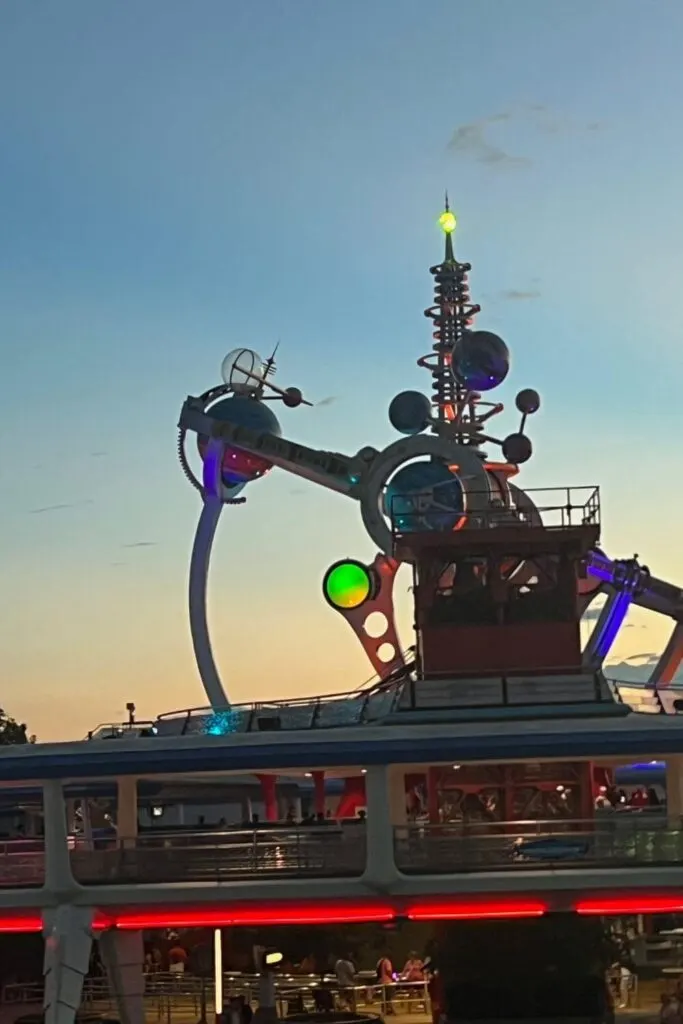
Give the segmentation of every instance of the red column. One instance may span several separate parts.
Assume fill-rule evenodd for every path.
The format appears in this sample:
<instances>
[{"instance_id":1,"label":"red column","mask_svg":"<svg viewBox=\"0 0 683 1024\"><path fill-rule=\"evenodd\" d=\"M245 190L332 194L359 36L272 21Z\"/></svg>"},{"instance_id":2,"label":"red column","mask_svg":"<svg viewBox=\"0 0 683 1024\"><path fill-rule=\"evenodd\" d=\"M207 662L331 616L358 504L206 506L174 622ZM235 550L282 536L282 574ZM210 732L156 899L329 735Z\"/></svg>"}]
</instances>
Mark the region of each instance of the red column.
<instances>
[{"instance_id":1,"label":"red column","mask_svg":"<svg viewBox=\"0 0 683 1024\"><path fill-rule=\"evenodd\" d=\"M278 820L278 810L276 790L276 775L258 775L261 786L263 799L265 807L265 817L267 821L274 822Z\"/></svg>"},{"instance_id":2,"label":"red column","mask_svg":"<svg viewBox=\"0 0 683 1024\"><path fill-rule=\"evenodd\" d=\"M313 771L314 793L314 811L316 815L320 814L325 815L325 775L324 771Z\"/></svg>"}]
</instances>

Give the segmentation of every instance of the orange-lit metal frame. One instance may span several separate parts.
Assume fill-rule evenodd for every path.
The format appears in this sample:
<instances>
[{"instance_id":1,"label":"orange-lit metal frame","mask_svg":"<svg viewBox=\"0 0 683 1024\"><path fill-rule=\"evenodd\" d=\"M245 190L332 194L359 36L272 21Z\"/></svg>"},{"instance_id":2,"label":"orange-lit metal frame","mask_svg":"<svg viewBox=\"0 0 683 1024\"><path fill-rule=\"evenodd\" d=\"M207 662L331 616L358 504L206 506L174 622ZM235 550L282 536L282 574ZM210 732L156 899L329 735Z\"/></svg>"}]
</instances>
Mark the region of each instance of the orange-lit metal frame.
<instances>
[{"instance_id":1,"label":"orange-lit metal frame","mask_svg":"<svg viewBox=\"0 0 683 1024\"><path fill-rule=\"evenodd\" d=\"M340 608L336 609L350 626L360 643L374 670L382 680L405 665L401 649L395 622L393 595L396 574L400 563L382 553L377 553L370 569L375 573L378 581L376 594L357 608L349 609ZM385 631L381 636L375 637L369 636L365 628L369 616L376 611L386 618L387 626ZM380 649L385 645L389 645L393 650L393 656L386 660L380 657Z\"/></svg>"},{"instance_id":2,"label":"orange-lit metal frame","mask_svg":"<svg viewBox=\"0 0 683 1024\"><path fill-rule=\"evenodd\" d=\"M650 682L661 687L669 686L673 680L683 659L683 622L678 621L675 625L670 638L651 675Z\"/></svg>"}]
</instances>

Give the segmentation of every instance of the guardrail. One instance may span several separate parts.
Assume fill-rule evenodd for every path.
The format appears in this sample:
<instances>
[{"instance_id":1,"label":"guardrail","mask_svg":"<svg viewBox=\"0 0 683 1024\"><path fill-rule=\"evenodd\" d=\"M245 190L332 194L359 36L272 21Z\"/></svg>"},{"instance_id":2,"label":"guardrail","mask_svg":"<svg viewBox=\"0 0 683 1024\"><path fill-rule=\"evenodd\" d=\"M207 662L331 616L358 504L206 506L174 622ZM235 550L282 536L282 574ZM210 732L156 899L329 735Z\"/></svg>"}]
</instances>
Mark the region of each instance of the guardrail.
<instances>
[{"instance_id":1,"label":"guardrail","mask_svg":"<svg viewBox=\"0 0 683 1024\"><path fill-rule=\"evenodd\" d=\"M155 723L156 735L223 735L248 732L337 728L363 724L384 718L394 710L402 689L401 681L390 680L381 688L282 701L263 702L235 705L224 711L203 707L161 714ZM407 675L407 667L401 674Z\"/></svg>"},{"instance_id":2,"label":"guardrail","mask_svg":"<svg viewBox=\"0 0 683 1024\"><path fill-rule=\"evenodd\" d=\"M0 842L0 888L17 887L28 888L41 886L44 880L45 864L43 839L13 839Z\"/></svg>"},{"instance_id":3,"label":"guardrail","mask_svg":"<svg viewBox=\"0 0 683 1024\"><path fill-rule=\"evenodd\" d=\"M664 821L659 829L648 816L621 814L615 811L590 821L508 822L461 825L417 825L401 826L394 829L394 846L397 868L407 875L490 871L555 869L560 866L583 867L659 867L683 863L683 828L669 829Z\"/></svg>"},{"instance_id":4,"label":"guardrail","mask_svg":"<svg viewBox=\"0 0 683 1024\"><path fill-rule=\"evenodd\" d=\"M258 877L353 877L363 874L366 861L365 827L360 822L344 829L323 825L298 829L285 826L281 828L141 836L136 839L107 840L93 848L79 842L71 852L72 870L77 881L89 885L243 880Z\"/></svg>"},{"instance_id":5,"label":"guardrail","mask_svg":"<svg viewBox=\"0 0 683 1024\"><path fill-rule=\"evenodd\" d=\"M333 1001L333 1008L371 1010L375 1007L385 1014L390 1007L402 1013L413 1013L429 1017L431 1008L427 981L398 981L391 985L377 985L373 972L360 972L354 987L340 988L335 975L287 974L277 976L274 981L276 1002L281 1019L290 1013L314 1010L319 1003L318 994L322 988ZM157 1019L172 1020L190 1013L197 1015L214 1008L214 979L195 976L189 973L179 974L159 972L145 974L144 996L148 1012L156 1010ZM227 971L223 977L224 1006L232 998L241 996L252 1006L258 1004L258 975ZM85 978L82 997L82 1007L89 1010L113 1009L115 996L106 978L101 976ZM0 994L0 1004L16 1006L42 1003L43 985L38 982L5 985Z\"/></svg>"}]
</instances>

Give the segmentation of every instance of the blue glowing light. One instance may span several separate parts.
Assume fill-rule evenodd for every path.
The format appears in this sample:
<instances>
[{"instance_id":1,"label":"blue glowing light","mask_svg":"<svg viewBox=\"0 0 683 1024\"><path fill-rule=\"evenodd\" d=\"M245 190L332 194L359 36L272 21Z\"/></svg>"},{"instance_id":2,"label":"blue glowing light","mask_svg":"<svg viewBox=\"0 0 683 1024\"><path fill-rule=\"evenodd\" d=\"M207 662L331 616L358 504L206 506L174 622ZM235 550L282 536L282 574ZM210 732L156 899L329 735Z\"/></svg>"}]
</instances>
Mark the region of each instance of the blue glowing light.
<instances>
[{"instance_id":1,"label":"blue glowing light","mask_svg":"<svg viewBox=\"0 0 683 1024\"><path fill-rule=\"evenodd\" d=\"M239 713L231 709L216 712L207 719L204 725L204 734L212 736L224 736L238 731L239 723Z\"/></svg>"}]
</instances>

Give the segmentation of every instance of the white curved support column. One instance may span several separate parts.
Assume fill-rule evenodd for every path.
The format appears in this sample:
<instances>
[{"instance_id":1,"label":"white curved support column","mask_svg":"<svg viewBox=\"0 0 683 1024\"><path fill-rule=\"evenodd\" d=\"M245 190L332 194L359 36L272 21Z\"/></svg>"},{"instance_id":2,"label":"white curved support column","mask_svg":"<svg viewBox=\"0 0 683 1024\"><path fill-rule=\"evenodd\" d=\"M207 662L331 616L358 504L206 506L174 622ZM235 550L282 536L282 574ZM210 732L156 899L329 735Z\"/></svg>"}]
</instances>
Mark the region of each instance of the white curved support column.
<instances>
[{"instance_id":1,"label":"white curved support column","mask_svg":"<svg viewBox=\"0 0 683 1024\"><path fill-rule=\"evenodd\" d=\"M45 909L43 913L43 933L45 938L44 973L44 1004L45 1024L74 1024L75 1016L81 1002L84 977L88 970L93 939L92 928L94 909L67 905L61 905L54 908Z\"/></svg>"},{"instance_id":2,"label":"white curved support column","mask_svg":"<svg viewBox=\"0 0 683 1024\"><path fill-rule=\"evenodd\" d=\"M399 877L394 855L394 827L406 824L405 775L402 767L389 765L376 765L368 768L365 777L367 814L366 823L366 866L362 880L374 888L383 888Z\"/></svg>"},{"instance_id":3,"label":"white curved support column","mask_svg":"<svg viewBox=\"0 0 683 1024\"><path fill-rule=\"evenodd\" d=\"M211 552L217 526L222 512L223 502L221 498L213 495L206 495L197 527L192 551L189 584L189 612L191 632L194 651L200 675L210 704L215 709L224 709L231 706L222 684L214 658L209 634L208 621L207 598L208 575Z\"/></svg>"},{"instance_id":4,"label":"white curved support column","mask_svg":"<svg viewBox=\"0 0 683 1024\"><path fill-rule=\"evenodd\" d=\"M145 1024L144 998L145 990L144 965L144 948L142 932L108 930L102 933L99 938L100 953L107 973L110 993L114 996L118 1013L120 1024Z\"/></svg>"},{"instance_id":5,"label":"white curved support column","mask_svg":"<svg viewBox=\"0 0 683 1024\"><path fill-rule=\"evenodd\" d=\"M667 686L671 684L683 659L683 622L678 621L675 625L670 638L664 650L650 676L649 682L657 688Z\"/></svg>"}]
</instances>

